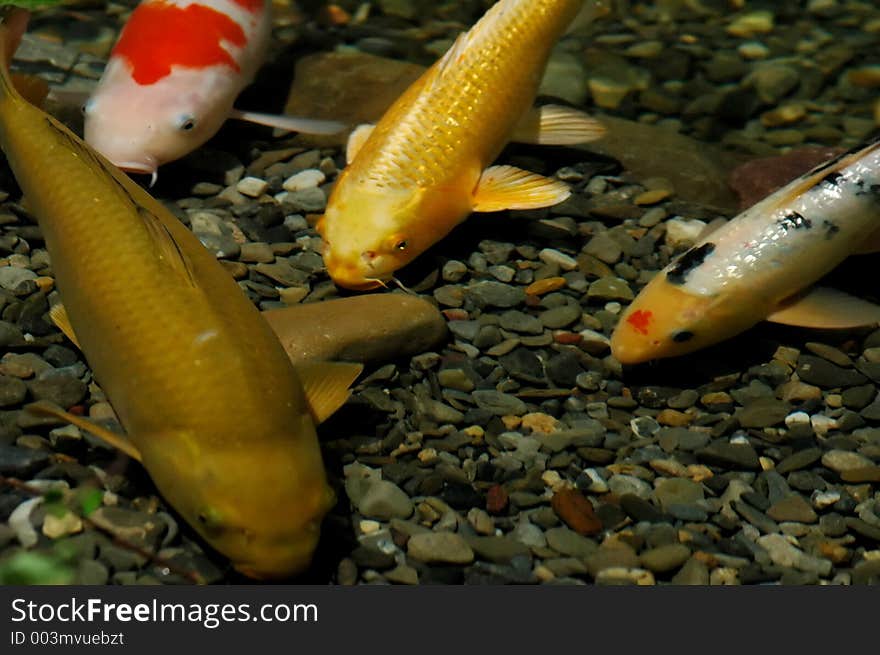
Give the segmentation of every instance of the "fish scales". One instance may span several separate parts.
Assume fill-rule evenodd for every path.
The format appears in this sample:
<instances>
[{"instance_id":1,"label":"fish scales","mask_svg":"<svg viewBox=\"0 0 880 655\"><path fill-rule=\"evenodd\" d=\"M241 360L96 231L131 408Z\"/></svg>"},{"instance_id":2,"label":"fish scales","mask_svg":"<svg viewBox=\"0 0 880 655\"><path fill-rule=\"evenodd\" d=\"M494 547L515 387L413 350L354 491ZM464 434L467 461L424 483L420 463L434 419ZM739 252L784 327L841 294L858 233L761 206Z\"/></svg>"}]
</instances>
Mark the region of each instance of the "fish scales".
<instances>
[{"instance_id":1,"label":"fish scales","mask_svg":"<svg viewBox=\"0 0 880 655\"><path fill-rule=\"evenodd\" d=\"M72 150L60 126L50 127L45 120L33 120L24 104L17 113L21 121L6 121L0 139L18 171L22 188L37 216L63 216L63 220L40 220L64 303L74 325L90 325L78 336L101 384L114 391L112 401L126 422L144 432L167 430L169 425L189 427L211 437L218 409L238 405L243 424L256 417L246 415L256 396L265 395L261 408L284 397L274 385L283 381L288 371L269 371L271 358L246 358L236 355L242 348L234 342L245 338L251 347L274 353L279 359L284 351L263 321L245 320L251 314L240 305L248 302L232 280L225 272L198 261L209 254L197 242L188 255L201 286L193 286L179 275L169 275L168 264L161 259L148 228L133 209L135 201L151 209L176 240L187 242L196 238L186 229L165 219L164 210L137 186L117 177L95 176L90 166L91 152ZM46 153L46 160L16 156L24 140ZM137 400L142 397L162 397L162 412ZM304 401L293 379L282 386L291 397ZM215 291L229 291L222 308L210 300ZM190 375L171 374L186 366L192 367ZM81 279L90 281L88 287L75 283Z\"/></svg>"},{"instance_id":2,"label":"fish scales","mask_svg":"<svg viewBox=\"0 0 880 655\"><path fill-rule=\"evenodd\" d=\"M581 0L538 0L530 3L497 3L481 20L482 28L473 31L464 47L455 47L434 65L434 74L424 76L420 82L410 87L395 106L376 127L374 147L357 158L349 175L369 180L374 185L390 188L413 186L429 187L447 181L464 160L480 171L496 158L508 140L512 129L532 103L552 45L584 4ZM515 59L498 55L514 47L525 54ZM462 57L455 66L443 67L450 55ZM414 161L406 152L419 152L418 162Z\"/></svg>"},{"instance_id":3,"label":"fish scales","mask_svg":"<svg viewBox=\"0 0 880 655\"><path fill-rule=\"evenodd\" d=\"M730 286L746 280L769 293L783 293L799 280L816 278L838 262L829 264L825 253L833 239L841 260L877 228L877 222L880 217L880 193L872 193L870 188L880 182L880 145L873 145L855 159L855 155L844 156L835 166L836 175L833 185L822 181L830 174L824 169L792 183L780 195L774 194L745 211L736 221L729 222L703 240L715 244L714 250L702 266L695 268L686 279L685 286L689 291L702 295L715 295ZM834 230L829 239L828 225L834 225ZM787 265L796 258L797 266Z\"/></svg>"}]
</instances>

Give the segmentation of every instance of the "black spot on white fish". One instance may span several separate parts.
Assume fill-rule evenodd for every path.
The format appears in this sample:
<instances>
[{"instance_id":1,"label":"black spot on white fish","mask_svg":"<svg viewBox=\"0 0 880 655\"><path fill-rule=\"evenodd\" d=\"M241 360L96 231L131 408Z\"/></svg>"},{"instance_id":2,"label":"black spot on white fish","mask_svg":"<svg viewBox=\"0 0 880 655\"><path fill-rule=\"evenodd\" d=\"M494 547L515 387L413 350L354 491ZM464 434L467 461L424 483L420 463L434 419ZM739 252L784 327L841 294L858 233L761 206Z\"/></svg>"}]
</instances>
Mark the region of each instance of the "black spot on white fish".
<instances>
[{"instance_id":1,"label":"black spot on white fish","mask_svg":"<svg viewBox=\"0 0 880 655\"><path fill-rule=\"evenodd\" d=\"M673 332L671 337L674 342L678 343L682 343L686 342L690 340L694 337L694 333L686 330L678 330L680 331Z\"/></svg>"},{"instance_id":2,"label":"black spot on white fish","mask_svg":"<svg viewBox=\"0 0 880 655\"><path fill-rule=\"evenodd\" d=\"M844 177L841 173L834 171L829 173L823 177L820 183L825 184L829 186L835 187L839 186L842 181Z\"/></svg>"},{"instance_id":3,"label":"black spot on white fish","mask_svg":"<svg viewBox=\"0 0 880 655\"><path fill-rule=\"evenodd\" d=\"M828 220L823 220L822 226L825 232L824 236L826 240L832 239L840 230L838 225L832 221Z\"/></svg>"},{"instance_id":4,"label":"black spot on white fish","mask_svg":"<svg viewBox=\"0 0 880 655\"><path fill-rule=\"evenodd\" d=\"M673 284L680 285L684 283L687 275L694 269L703 263L708 255L712 253L716 247L714 243L708 242L697 247L692 248L679 257L675 264L667 274L667 280Z\"/></svg>"},{"instance_id":5,"label":"black spot on white fish","mask_svg":"<svg viewBox=\"0 0 880 655\"><path fill-rule=\"evenodd\" d=\"M858 196L862 196L869 195L880 198L880 184L873 184L869 185L864 179L860 179L855 184L857 188L855 195Z\"/></svg>"},{"instance_id":6,"label":"black spot on white fish","mask_svg":"<svg viewBox=\"0 0 880 655\"><path fill-rule=\"evenodd\" d=\"M776 223L786 232L792 229L810 229L812 226L812 222L801 214L793 211L780 218Z\"/></svg>"}]
</instances>

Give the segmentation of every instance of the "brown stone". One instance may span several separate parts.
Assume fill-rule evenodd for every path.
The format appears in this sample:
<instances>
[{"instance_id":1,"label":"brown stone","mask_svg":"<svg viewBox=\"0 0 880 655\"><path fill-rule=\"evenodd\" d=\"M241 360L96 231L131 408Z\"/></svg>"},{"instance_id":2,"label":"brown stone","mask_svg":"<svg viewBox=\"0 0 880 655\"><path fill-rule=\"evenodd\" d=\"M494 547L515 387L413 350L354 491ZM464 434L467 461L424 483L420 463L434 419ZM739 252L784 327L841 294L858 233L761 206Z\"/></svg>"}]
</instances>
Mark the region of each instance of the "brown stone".
<instances>
[{"instance_id":1,"label":"brown stone","mask_svg":"<svg viewBox=\"0 0 880 655\"><path fill-rule=\"evenodd\" d=\"M277 335L288 354L294 362L313 360L333 360L368 363L421 353L430 350L446 337L446 324L437 308L426 300L413 296L395 293L363 295L293 306L288 308L268 310L262 313Z\"/></svg>"},{"instance_id":2,"label":"brown stone","mask_svg":"<svg viewBox=\"0 0 880 655\"><path fill-rule=\"evenodd\" d=\"M566 286L566 280L562 277L552 277L538 280L527 286L525 290L526 294L538 296L561 289Z\"/></svg>"},{"instance_id":3,"label":"brown stone","mask_svg":"<svg viewBox=\"0 0 880 655\"><path fill-rule=\"evenodd\" d=\"M846 482L858 483L871 482L880 482L880 466L865 466L841 471L840 475L842 480Z\"/></svg>"},{"instance_id":4,"label":"brown stone","mask_svg":"<svg viewBox=\"0 0 880 655\"><path fill-rule=\"evenodd\" d=\"M500 485L495 485L489 489L487 493L486 510L491 514L499 514L504 511L508 504L509 498L507 491Z\"/></svg>"},{"instance_id":5,"label":"brown stone","mask_svg":"<svg viewBox=\"0 0 880 655\"><path fill-rule=\"evenodd\" d=\"M804 146L778 156L758 158L740 165L730 173L729 184L739 198L740 209L745 209L819 164L842 152L844 149L814 146Z\"/></svg>"},{"instance_id":6,"label":"brown stone","mask_svg":"<svg viewBox=\"0 0 880 655\"><path fill-rule=\"evenodd\" d=\"M555 493L551 501L552 507L558 516L573 530L584 536L594 535L600 532L603 528L601 521L596 515L591 502L579 491L572 489L564 489Z\"/></svg>"},{"instance_id":7,"label":"brown stone","mask_svg":"<svg viewBox=\"0 0 880 655\"><path fill-rule=\"evenodd\" d=\"M308 56L299 60L284 111L288 115L341 121L349 128L335 135L299 135L297 141L306 145L324 147L344 145L352 129L362 124L377 122L391 104L421 75L425 68L416 64L359 53L349 52L343 53L329 52Z\"/></svg>"}]
</instances>

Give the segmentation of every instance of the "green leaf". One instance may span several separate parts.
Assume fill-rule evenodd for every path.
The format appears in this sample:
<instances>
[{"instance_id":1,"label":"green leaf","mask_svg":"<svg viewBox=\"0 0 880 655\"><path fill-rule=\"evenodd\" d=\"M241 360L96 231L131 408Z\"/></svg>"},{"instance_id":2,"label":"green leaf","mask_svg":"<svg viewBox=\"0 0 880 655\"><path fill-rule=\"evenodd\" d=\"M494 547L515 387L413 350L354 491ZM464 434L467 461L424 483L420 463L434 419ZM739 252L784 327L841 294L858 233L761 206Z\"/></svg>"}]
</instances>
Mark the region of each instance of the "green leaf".
<instances>
[{"instance_id":1,"label":"green leaf","mask_svg":"<svg viewBox=\"0 0 880 655\"><path fill-rule=\"evenodd\" d=\"M58 585L71 584L74 578L75 573L73 568L57 556L38 552L29 552L21 551L0 563L0 585Z\"/></svg>"},{"instance_id":2,"label":"green leaf","mask_svg":"<svg viewBox=\"0 0 880 655\"><path fill-rule=\"evenodd\" d=\"M62 0L5 0L1 4L17 6L27 9L33 9L61 4Z\"/></svg>"},{"instance_id":3,"label":"green leaf","mask_svg":"<svg viewBox=\"0 0 880 655\"><path fill-rule=\"evenodd\" d=\"M81 488L77 490L76 495L82 516L87 517L101 506L103 501L103 491L95 488Z\"/></svg>"}]
</instances>

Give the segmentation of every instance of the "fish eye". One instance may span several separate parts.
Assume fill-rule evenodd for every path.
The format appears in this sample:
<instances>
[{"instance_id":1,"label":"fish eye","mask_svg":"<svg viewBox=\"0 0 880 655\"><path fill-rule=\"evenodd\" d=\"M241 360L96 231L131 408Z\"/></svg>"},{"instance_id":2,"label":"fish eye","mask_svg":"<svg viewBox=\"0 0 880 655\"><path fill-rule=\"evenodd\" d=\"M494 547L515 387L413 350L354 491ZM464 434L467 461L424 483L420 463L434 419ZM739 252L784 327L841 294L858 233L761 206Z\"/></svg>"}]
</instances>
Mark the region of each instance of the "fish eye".
<instances>
[{"instance_id":1,"label":"fish eye","mask_svg":"<svg viewBox=\"0 0 880 655\"><path fill-rule=\"evenodd\" d=\"M86 115L92 112L95 106L95 102L94 98L89 98L86 102L82 104L80 108L82 113Z\"/></svg>"},{"instance_id":2,"label":"fish eye","mask_svg":"<svg viewBox=\"0 0 880 655\"><path fill-rule=\"evenodd\" d=\"M190 131L195 128L196 124L195 117L187 115L180 118L178 125L179 129L185 131Z\"/></svg>"},{"instance_id":3,"label":"fish eye","mask_svg":"<svg viewBox=\"0 0 880 655\"><path fill-rule=\"evenodd\" d=\"M404 252L409 246L408 240L406 238L403 234L393 234L386 238L383 242L380 250L385 253L400 252Z\"/></svg>"},{"instance_id":4,"label":"fish eye","mask_svg":"<svg viewBox=\"0 0 880 655\"><path fill-rule=\"evenodd\" d=\"M222 517L216 509L209 507L205 507L198 512L196 516L197 521L208 530L217 531L221 530L223 527Z\"/></svg>"}]
</instances>

